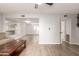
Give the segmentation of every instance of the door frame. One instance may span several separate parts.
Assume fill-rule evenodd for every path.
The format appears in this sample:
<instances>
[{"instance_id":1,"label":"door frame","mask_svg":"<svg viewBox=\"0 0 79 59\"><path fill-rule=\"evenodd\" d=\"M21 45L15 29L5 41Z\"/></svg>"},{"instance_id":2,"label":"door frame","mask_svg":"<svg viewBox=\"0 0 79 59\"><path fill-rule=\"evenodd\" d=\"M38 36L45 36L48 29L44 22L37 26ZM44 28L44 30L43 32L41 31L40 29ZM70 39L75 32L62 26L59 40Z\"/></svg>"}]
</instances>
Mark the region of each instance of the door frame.
<instances>
[{"instance_id":1,"label":"door frame","mask_svg":"<svg viewBox=\"0 0 79 59\"><path fill-rule=\"evenodd\" d=\"M66 20L63 18L61 18L60 21L60 43L61 45L63 41L61 37L61 22L64 21L65 21L64 23L65 25L64 29L65 27L65 29L64 33L65 31L64 36L65 34L64 38L65 36L64 40L66 40L66 24Z\"/></svg>"}]
</instances>

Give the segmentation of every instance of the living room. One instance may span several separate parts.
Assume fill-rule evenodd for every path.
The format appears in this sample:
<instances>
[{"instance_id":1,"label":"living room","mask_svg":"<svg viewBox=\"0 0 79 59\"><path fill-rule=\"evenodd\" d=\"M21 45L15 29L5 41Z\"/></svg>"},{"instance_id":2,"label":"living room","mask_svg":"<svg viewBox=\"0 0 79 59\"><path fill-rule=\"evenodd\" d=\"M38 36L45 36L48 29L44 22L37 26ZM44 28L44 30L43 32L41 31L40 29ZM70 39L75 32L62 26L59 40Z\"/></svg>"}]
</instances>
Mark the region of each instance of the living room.
<instances>
[{"instance_id":1,"label":"living room","mask_svg":"<svg viewBox=\"0 0 79 59\"><path fill-rule=\"evenodd\" d=\"M79 50L78 44L79 46L79 39L78 41L79 35L78 37L79 30L78 32L79 28L78 29L79 25L79 13L78 15L79 11L79 3L43 3L39 4L35 3L0 3L0 43L1 41L0 46L1 44L0 50L1 48L0 53L0 55L3 56L14 56L18 54L18 56L64 56L62 55L67 56L73 56L71 55L77 56L79 55L78 50L79 52L78 48ZM3 47L5 48L2 48ZM62 47L64 48L61 48ZM14 48L16 49L13 49Z\"/></svg>"}]
</instances>

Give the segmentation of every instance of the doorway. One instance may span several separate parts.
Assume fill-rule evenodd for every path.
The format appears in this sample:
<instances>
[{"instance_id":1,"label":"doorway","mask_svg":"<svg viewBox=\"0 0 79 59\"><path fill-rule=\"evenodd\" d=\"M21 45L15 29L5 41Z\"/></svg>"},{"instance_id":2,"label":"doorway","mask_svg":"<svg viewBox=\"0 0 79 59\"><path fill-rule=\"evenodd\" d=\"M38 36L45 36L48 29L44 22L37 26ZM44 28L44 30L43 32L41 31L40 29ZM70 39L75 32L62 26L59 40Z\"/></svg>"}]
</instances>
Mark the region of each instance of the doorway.
<instances>
[{"instance_id":1,"label":"doorway","mask_svg":"<svg viewBox=\"0 0 79 59\"><path fill-rule=\"evenodd\" d=\"M60 44L61 44L65 41L66 37L65 38L66 34L66 23L65 19L61 20L60 21Z\"/></svg>"},{"instance_id":2,"label":"doorway","mask_svg":"<svg viewBox=\"0 0 79 59\"><path fill-rule=\"evenodd\" d=\"M39 19L37 18L30 18L26 20L27 22L27 20L31 22L27 24L26 22L26 35L28 42L28 43L33 44L38 44L39 38Z\"/></svg>"}]
</instances>

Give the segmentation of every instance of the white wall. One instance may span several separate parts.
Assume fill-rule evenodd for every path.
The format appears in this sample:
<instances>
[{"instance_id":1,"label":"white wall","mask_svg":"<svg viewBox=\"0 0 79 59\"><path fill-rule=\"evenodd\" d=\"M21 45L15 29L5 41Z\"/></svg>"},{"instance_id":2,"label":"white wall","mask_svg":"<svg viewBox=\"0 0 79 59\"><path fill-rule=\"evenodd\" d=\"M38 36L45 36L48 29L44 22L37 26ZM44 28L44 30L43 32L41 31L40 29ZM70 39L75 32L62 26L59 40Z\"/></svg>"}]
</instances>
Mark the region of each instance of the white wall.
<instances>
[{"instance_id":1,"label":"white wall","mask_svg":"<svg viewBox=\"0 0 79 59\"><path fill-rule=\"evenodd\" d=\"M79 29L76 24L77 24L77 15L72 15L71 18L72 21L71 26L71 44L75 44L79 45Z\"/></svg>"},{"instance_id":2,"label":"white wall","mask_svg":"<svg viewBox=\"0 0 79 59\"><path fill-rule=\"evenodd\" d=\"M42 44L60 44L60 17L62 16L58 15L54 15L51 14L47 15L41 15L40 20L40 25L39 23L40 29L39 35L40 33L39 39L39 43ZM50 32L49 30L50 27Z\"/></svg>"}]
</instances>

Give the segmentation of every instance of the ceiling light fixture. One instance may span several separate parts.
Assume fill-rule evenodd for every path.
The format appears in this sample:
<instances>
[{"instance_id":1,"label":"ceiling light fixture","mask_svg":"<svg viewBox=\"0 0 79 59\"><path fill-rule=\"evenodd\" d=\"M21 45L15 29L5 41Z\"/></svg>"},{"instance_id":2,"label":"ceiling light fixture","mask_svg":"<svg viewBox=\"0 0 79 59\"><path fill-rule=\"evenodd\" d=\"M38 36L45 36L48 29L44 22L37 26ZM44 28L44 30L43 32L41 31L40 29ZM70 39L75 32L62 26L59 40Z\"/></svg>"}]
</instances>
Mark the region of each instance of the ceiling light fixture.
<instances>
[{"instance_id":1,"label":"ceiling light fixture","mask_svg":"<svg viewBox=\"0 0 79 59\"><path fill-rule=\"evenodd\" d=\"M41 3L35 3L35 8L37 9L39 5L43 4Z\"/></svg>"},{"instance_id":2,"label":"ceiling light fixture","mask_svg":"<svg viewBox=\"0 0 79 59\"><path fill-rule=\"evenodd\" d=\"M37 3L35 4L41 5L43 3Z\"/></svg>"},{"instance_id":3,"label":"ceiling light fixture","mask_svg":"<svg viewBox=\"0 0 79 59\"><path fill-rule=\"evenodd\" d=\"M29 24L30 23L32 22L30 21L24 21Z\"/></svg>"}]
</instances>

